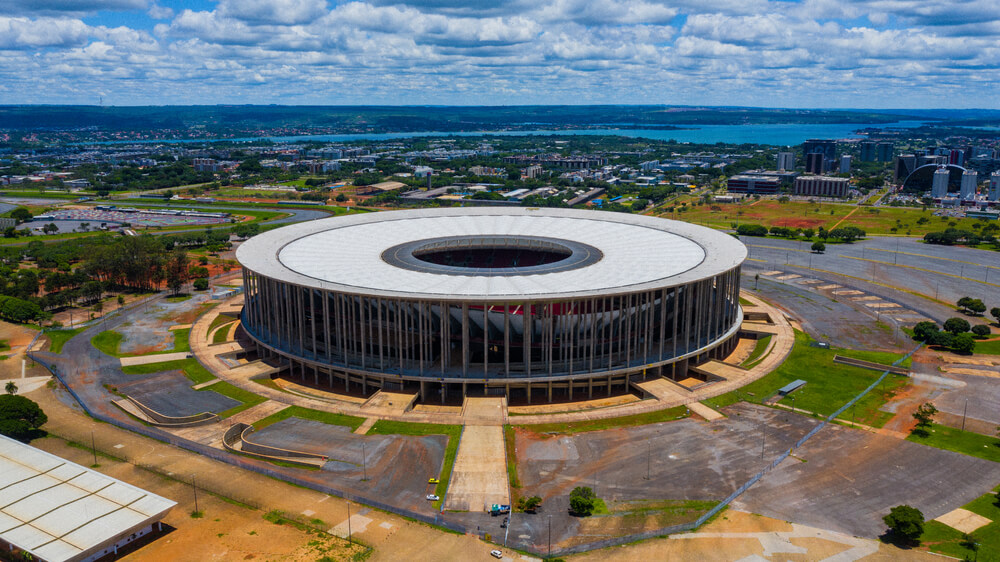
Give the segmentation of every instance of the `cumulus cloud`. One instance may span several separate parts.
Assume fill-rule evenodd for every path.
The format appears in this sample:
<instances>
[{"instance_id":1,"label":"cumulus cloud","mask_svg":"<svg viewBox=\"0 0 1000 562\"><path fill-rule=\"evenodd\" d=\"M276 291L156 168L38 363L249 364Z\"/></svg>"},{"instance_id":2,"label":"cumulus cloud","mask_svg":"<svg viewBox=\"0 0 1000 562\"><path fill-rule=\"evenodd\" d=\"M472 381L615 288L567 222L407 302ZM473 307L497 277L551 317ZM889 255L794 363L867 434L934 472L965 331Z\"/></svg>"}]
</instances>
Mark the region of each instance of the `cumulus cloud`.
<instances>
[{"instance_id":1,"label":"cumulus cloud","mask_svg":"<svg viewBox=\"0 0 1000 562\"><path fill-rule=\"evenodd\" d=\"M984 105L1000 77L1000 2L989 0L811 0L547 0L339 0L218 0L195 9L173 0L0 0L0 92L15 103L88 100L96 90L120 103L632 103L852 106L872 105L872 90L900 92L876 98L882 104L926 103L947 84L948 94L931 105ZM102 18L116 11L147 19L146 25L121 26L122 18Z\"/></svg>"}]
</instances>

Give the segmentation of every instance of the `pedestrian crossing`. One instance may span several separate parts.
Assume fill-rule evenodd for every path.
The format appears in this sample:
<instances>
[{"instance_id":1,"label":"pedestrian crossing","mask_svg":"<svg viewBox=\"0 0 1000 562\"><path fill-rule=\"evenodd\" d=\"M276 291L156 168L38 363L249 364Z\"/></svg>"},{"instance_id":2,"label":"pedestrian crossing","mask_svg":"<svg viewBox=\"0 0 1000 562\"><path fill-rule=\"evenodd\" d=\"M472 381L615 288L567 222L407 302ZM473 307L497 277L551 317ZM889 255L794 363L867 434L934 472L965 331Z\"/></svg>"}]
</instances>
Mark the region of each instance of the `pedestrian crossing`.
<instances>
[{"instance_id":1,"label":"pedestrian crossing","mask_svg":"<svg viewBox=\"0 0 1000 562\"><path fill-rule=\"evenodd\" d=\"M903 305L886 300L876 295L866 294L864 291L845 287L838 284L829 282L779 270L773 270L759 274L762 276L786 283L790 283L803 286L809 289L824 292L829 292L831 296L846 298L853 303L863 306L885 318L889 318L902 324L913 324L930 319L922 314L907 308Z\"/></svg>"}]
</instances>

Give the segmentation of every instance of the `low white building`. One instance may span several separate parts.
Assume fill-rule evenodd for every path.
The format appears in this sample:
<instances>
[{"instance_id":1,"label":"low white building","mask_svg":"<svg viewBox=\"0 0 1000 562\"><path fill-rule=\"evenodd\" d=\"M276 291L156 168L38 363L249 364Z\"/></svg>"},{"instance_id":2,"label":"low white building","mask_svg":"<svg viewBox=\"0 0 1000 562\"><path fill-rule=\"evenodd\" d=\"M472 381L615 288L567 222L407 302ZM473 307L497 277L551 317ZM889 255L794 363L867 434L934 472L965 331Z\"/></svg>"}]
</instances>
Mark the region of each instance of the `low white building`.
<instances>
[{"instance_id":1,"label":"low white building","mask_svg":"<svg viewBox=\"0 0 1000 562\"><path fill-rule=\"evenodd\" d=\"M27 552L37 559L49 562L80 561L89 562L116 552L120 548L159 528L159 522L175 506L175 502L4 436L0 435L0 549Z\"/></svg>"}]
</instances>

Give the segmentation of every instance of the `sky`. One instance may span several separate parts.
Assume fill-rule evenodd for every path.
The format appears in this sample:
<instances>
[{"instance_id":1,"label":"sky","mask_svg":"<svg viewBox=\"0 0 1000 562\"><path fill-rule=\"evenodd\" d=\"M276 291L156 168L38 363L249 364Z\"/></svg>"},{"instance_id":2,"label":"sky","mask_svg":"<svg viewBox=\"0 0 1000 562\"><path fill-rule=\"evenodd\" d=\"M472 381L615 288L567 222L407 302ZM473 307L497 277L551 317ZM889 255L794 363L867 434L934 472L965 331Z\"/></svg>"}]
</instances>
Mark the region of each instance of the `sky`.
<instances>
[{"instance_id":1,"label":"sky","mask_svg":"<svg viewBox=\"0 0 1000 562\"><path fill-rule=\"evenodd\" d=\"M722 105L811 108L1000 108L1000 0L551 0L417 0L411 1L257 0L0 0L0 104L179 105L197 104L444 105L607 104Z\"/></svg>"}]
</instances>

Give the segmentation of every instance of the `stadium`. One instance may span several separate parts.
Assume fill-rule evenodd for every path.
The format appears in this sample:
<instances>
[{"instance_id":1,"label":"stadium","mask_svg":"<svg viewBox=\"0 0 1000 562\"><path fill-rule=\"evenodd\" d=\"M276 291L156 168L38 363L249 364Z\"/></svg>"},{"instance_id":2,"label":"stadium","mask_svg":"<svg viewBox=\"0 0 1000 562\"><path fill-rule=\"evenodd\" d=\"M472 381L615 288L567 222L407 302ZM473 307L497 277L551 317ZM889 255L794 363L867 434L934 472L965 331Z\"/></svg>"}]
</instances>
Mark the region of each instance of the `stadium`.
<instances>
[{"instance_id":1,"label":"stadium","mask_svg":"<svg viewBox=\"0 0 1000 562\"><path fill-rule=\"evenodd\" d=\"M658 376L687 378L689 366L728 355L734 349L743 314L739 303L740 268L747 255L745 246L730 235L687 223L629 214L561 209L524 209L476 207L360 214L302 223L270 231L248 240L236 252L244 272L245 301L241 323L262 357L282 363L290 375L319 386L366 395L379 389L417 391L422 402L443 402L471 395L503 395L518 403L593 397L628 391L630 382Z\"/></svg>"}]
</instances>

